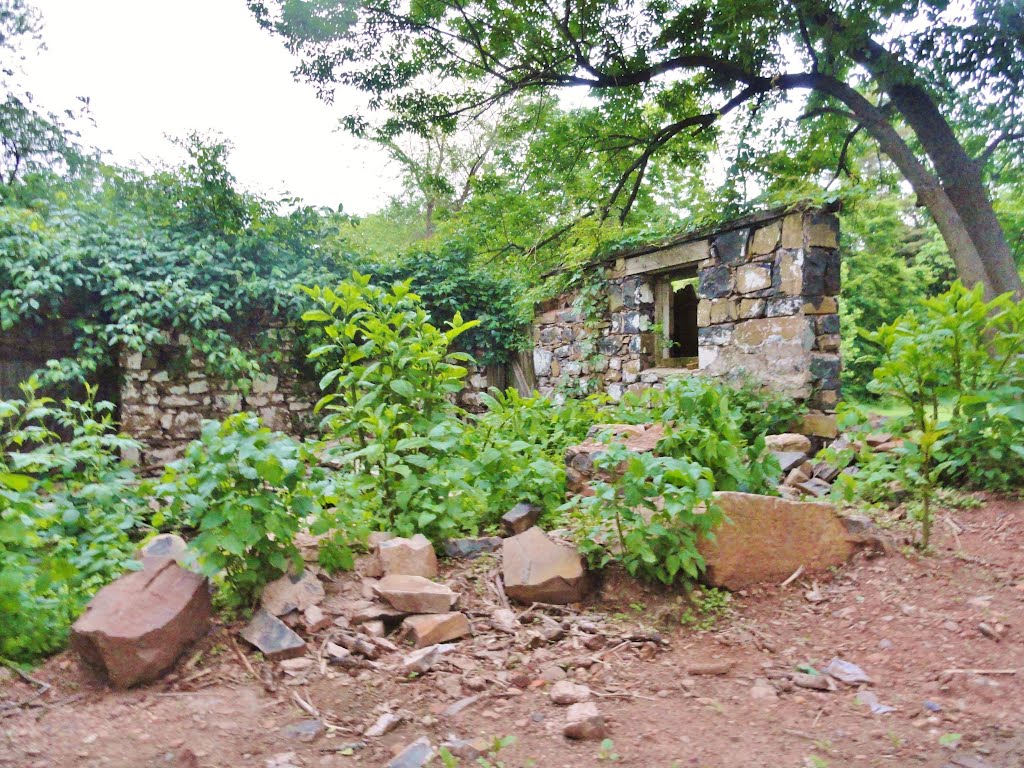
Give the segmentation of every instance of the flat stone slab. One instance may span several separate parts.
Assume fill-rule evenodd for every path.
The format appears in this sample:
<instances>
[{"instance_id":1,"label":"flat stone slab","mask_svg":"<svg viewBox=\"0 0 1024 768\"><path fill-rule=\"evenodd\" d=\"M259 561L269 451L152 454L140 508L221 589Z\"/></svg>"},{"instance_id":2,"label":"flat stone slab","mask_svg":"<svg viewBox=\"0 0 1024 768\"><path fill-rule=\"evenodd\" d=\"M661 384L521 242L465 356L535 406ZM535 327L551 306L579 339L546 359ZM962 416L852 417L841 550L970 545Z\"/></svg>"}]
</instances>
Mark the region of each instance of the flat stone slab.
<instances>
[{"instance_id":1,"label":"flat stone slab","mask_svg":"<svg viewBox=\"0 0 1024 768\"><path fill-rule=\"evenodd\" d=\"M259 650L269 660L282 660L302 656L306 650L306 642L278 618L264 608L260 608L254 614L251 621L240 633L241 637Z\"/></svg>"},{"instance_id":2,"label":"flat stone slab","mask_svg":"<svg viewBox=\"0 0 1024 768\"><path fill-rule=\"evenodd\" d=\"M435 551L430 541L420 533L410 538L393 538L377 543L377 555L384 575L411 575L434 579L438 574L438 564Z\"/></svg>"},{"instance_id":3,"label":"flat stone slab","mask_svg":"<svg viewBox=\"0 0 1024 768\"><path fill-rule=\"evenodd\" d=\"M523 603L542 602L556 604L565 604L582 600L586 592L587 580L581 557L575 549L554 543L539 527L532 527L523 533L506 539L503 545L503 574L505 591L508 597Z\"/></svg>"},{"instance_id":4,"label":"flat stone slab","mask_svg":"<svg viewBox=\"0 0 1024 768\"><path fill-rule=\"evenodd\" d=\"M421 648L458 639L471 634L471 627L468 620L462 612L450 612L441 614L430 614L411 616L405 619L403 623L403 631L410 634L416 647Z\"/></svg>"},{"instance_id":5,"label":"flat stone slab","mask_svg":"<svg viewBox=\"0 0 1024 768\"><path fill-rule=\"evenodd\" d=\"M147 568L124 575L98 592L72 627L71 647L87 663L103 671L113 686L125 688L155 679L170 667L189 646L209 631L212 609L209 588L204 577L181 568L171 558L156 558Z\"/></svg>"},{"instance_id":6,"label":"flat stone slab","mask_svg":"<svg viewBox=\"0 0 1024 768\"><path fill-rule=\"evenodd\" d=\"M316 575L306 569L298 574L287 574L266 585L261 595L260 601L263 608L276 617L295 611L301 612L310 606L319 604L325 598L325 590Z\"/></svg>"},{"instance_id":7,"label":"flat stone slab","mask_svg":"<svg viewBox=\"0 0 1024 768\"><path fill-rule=\"evenodd\" d=\"M541 513L541 509L533 504L525 503L519 503L501 517L503 533L507 536L517 535L524 532L537 523Z\"/></svg>"},{"instance_id":8,"label":"flat stone slab","mask_svg":"<svg viewBox=\"0 0 1024 768\"><path fill-rule=\"evenodd\" d=\"M448 613L459 596L445 585L434 582L422 577L407 575L389 575L380 580L374 587L375 592L397 610L411 614Z\"/></svg>"},{"instance_id":9,"label":"flat stone slab","mask_svg":"<svg viewBox=\"0 0 1024 768\"><path fill-rule=\"evenodd\" d=\"M791 470L801 465L807 460L805 454L801 452L791 451L771 451L771 454L778 460L784 476Z\"/></svg>"},{"instance_id":10,"label":"flat stone slab","mask_svg":"<svg viewBox=\"0 0 1024 768\"><path fill-rule=\"evenodd\" d=\"M445 553L449 558L473 559L483 554L495 552L501 548L502 542L501 537L480 537L476 538L468 538L450 539L445 542Z\"/></svg>"},{"instance_id":11,"label":"flat stone slab","mask_svg":"<svg viewBox=\"0 0 1024 768\"><path fill-rule=\"evenodd\" d=\"M802 566L807 573L819 572L845 563L855 551L857 544L847 531L835 507L827 503L791 501L782 498L732 492L716 492L715 499L727 518L715 531L715 541L701 540L698 548L708 564L702 579L709 585L734 590L765 582L782 582Z\"/></svg>"}]
</instances>

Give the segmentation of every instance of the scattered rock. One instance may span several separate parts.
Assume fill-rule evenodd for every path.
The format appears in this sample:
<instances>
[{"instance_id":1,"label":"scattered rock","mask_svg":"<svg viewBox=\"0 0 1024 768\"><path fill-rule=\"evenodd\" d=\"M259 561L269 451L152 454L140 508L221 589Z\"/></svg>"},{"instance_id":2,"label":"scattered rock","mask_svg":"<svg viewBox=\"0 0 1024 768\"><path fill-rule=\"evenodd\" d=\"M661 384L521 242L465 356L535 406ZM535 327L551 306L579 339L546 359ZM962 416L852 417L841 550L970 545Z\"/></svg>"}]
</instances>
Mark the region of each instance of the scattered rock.
<instances>
[{"instance_id":1,"label":"scattered rock","mask_svg":"<svg viewBox=\"0 0 1024 768\"><path fill-rule=\"evenodd\" d=\"M307 569L298 574L287 574L268 584L263 591L260 599L262 607L274 616L282 616L293 611L303 612L307 607L321 603L325 596L324 588L315 574Z\"/></svg>"},{"instance_id":2,"label":"scattered rock","mask_svg":"<svg viewBox=\"0 0 1024 768\"><path fill-rule=\"evenodd\" d=\"M579 703L589 701L592 695L590 688L585 685L577 684L567 680L562 680L553 684L549 692L549 695L553 703L560 705L570 705Z\"/></svg>"},{"instance_id":3,"label":"scattered rock","mask_svg":"<svg viewBox=\"0 0 1024 768\"><path fill-rule=\"evenodd\" d=\"M294 739L303 742L311 742L318 738L325 730L324 724L318 719L309 719L287 726L282 729L282 734L285 738Z\"/></svg>"},{"instance_id":4,"label":"scattered rock","mask_svg":"<svg viewBox=\"0 0 1024 768\"><path fill-rule=\"evenodd\" d=\"M303 621L306 631L310 633L315 633L320 631L331 625L333 619L326 615L320 607L316 605L310 605L303 612Z\"/></svg>"},{"instance_id":5,"label":"scattered rock","mask_svg":"<svg viewBox=\"0 0 1024 768\"><path fill-rule=\"evenodd\" d=\"M409 575L387 575L375 587L375 591L397 610L410 614L441 613L449 612L457 599L458 595L445 585L439 584L421 576Z\"/></svg>"},{"instance_id":6,"label":"scattered rock","mask_svg":"<svg viewBox=\"0 0 1024 768\"><path fill-rule=\"evenodd\" d=\"M792 675L792 680L793 684L799 687L807 689L823 691L831 691L836 690L835 683L827 676L818 674L818 675L797 672Z\"/></svg>"},{"instance_id":7,"label":"scattered rock","mask_svg":"<svg viewBox=\"0 0 1024 768\"><path fill-rule=\"evenodd\" d=\"M478 538L469 538L451 539L445 542L445 554L450 558L473 559L483 554L492 553L500 549L503 540L499 537L482 537Z\"/></svg>"},{"instance_id":8,"label":"scattered rock","mask_svg":"<svg viewBox=\"0 0 1024 768\"><path fill-rule=\"evenodd\" d=\"M421 768L429 763L435 755L434 750L428 738L422 737L410 744L391 761L387 764L387 768Z\"/></svg>"},{"instance_id":9,"label":"scattered rock","mask_svg":"<svg viewBox=\"0 0 1024 768\"><path fill-rule=\"evenodd\" d=\"M457 738L451 738L444 742L442 746L447 749L452 756L464 761L475 763L479 758L485 756L489 750L490 745L486 739L482 738L478 738L471 741Z\"/></svg>"},{"instance_id":10,"label":"scattered rock","mask_svg":"<svg viewBox=\"0 0 1024 768\"><path fill-rule=\"evenodd\" d=\"M415 647L420 648L446 642L464 637L471 633L471 628L468 620L465 615L460 612L450 612L451 613L418 615L406 618L402 626L403 631L411 634Z\"/></svg>"},{"instance_id":11,"label":"scattered rock","mask_svg":"<svg viewBox=\"0 0 1024 768\"><path fill-rule=\"evenodd\" d=\"M731 661L715 661L713 662L687 664L686 670L689 675L696 676L718 676L728 674L732 669L735 664Z\"/></svg>"},{"instance_id":12,"label":"scattered rock","mask_svg":"<svg viewBox=\"0 0 1024 768\"><path fill-rule=\"evenodd\" d=\"M783 474L786 474L805 463L806 457L805 453L786 451L771 451L771 453L777 460L781 468Z\"/></svg>"},{"instance_id":13,"label":"scattered rock","mask_svg":"<svg viewBox=\"0 0 1024 768\"><path fill-rule=\"evenodd\" d=\"M361 624L359 628L361 632L372 638L384 638L386 634L386 628L384 622L380 620L373 620Z\"/></svg>"},{"instance_id":14,"label":"scattered rock","mask_svg":"<svg viewBox=\"0 0 1024 768\"><path fill-rule=\"evenodd\" d=\"M333 642L328 641L325 645L324 650L327 655L329 663L347 667L356 665L356 661L352 656L351 651Z\"/></svg>"},{"instance_id":15,"label":"scattered rock","mask_svg":"<svg viewBox=\"0 0 1024 768\"><path fill-rule=\"evenodd\" d=\"M813 476L830 485L842 472L842 468L833 465L826 462L820 462L814 465L814 469Z\"/></svg>"},{"instance_id":16,"label":"scattered rock","mask_svg":"<svg viewBox=\"0 0 1024 768\"><path fill-rule=\"evenodd\" d=\"M816 498L825 498L831 493L831 485L818 477L813 477L808 480L802 482L794 486L798 490L807 495L813 496Z\"/></svg>"},{"instance_id":17,"label":"scattered rock","mask_svg":"<svg viewBox=\"0 0 1024 768\"><path fill-rule=\"evenodd\" d=\"M714 541L702 540L698 547L707 562L704 581L713 586L736 590L762 582L781 582L803 565L805 574L844 564L854 552L855 544L850 539L832 504L788 501L780 498L733 492L717 492L714 497L728 520L716 529Z\"/></svg>"},{"instance_id":18,"label":"scattered rock","mask_svg":"<svg viewBox=\"0 0 1024 768\"><path fill-rule=\"evenodd\" d=\"M803 454L810 454L812 450L811 440L806 436L796 433L781 433L783 434L767 435L765 438L767 448L772 451L787 452L795 452Z\"/></svg>"},{"instance_id":19,"label":"scattered rock","mask_svg":"<svg viewBox=\"0 0 1024 768\"><path fill-rule=\"evenodd\" d=\"M494 629L511 634L515 634L521 627L515 612L509 609L502 608L494 611L491 616L490 623Z\"/></svg>"},{"instance_id":20,"label":"scattered rock","mask_svg":"<svg viewBox=\"0 0 1024 768\"><path fill-rule=\"evenodd\" d=\"M88 604L83 614L72 627L71 646L85 662L104 671L112 685L125 688L154 679L170 667L188 646L208 632L212 609L208 584L204 577L181 568L172 560L163 558L142 570L129 573L101 589Z\"/></svg>"},{"instance_id":21,"label":"scattered rock","mask_svg":"<svg viewBox=\"0 0 1024 768\"><path fill-rule=\"evenodd\" d=\"M436 554L430 541L420 533L410 538L394 538L379 542L377 546L377 554L385 576L396 575L418 576L429 579L438 576L438 564Z\"/></svg>"},{"instance_id":22,"label":"scattered rock","mask_svg":"<svg viewBox=\"0 0 1024 768\"><path fill-rule=\"evenodd\" d=\"M558 665L550 665L540 672L539 679L545 682L551 683L566 680L567 675L564 669Z\"/></svg>"},{"instance_id":23,"label":"scattered rock","mask_svg":"<svg viewBox=\"0 0 1024 768\"><path fill-rule=\"evenodd\" d=\"M577 602L583 599L586 589L586 575L580 555L574 549L554 543L536 526L503 541L503 572L505 591L509 598L525 603L540 602L558 604Z\"/></svg>"},{"instance_id":24,"label":"scattered rock","mask_svg":"<svg viewBox=\"0 0 1024 768\"><path fill-rule=\"evenodd\" d=\"M314 665L313 659L303 656L294 658L281 660L278 665L286 671L296 673L308 669Z\"/></svg>"},{"instance_id":25,"label":"scattered rock","mask_svg":"<svg viewBox=\"0 0 1024 768\"><path fill-rule=\"evenodd\" d=\"M364 731L364 736L371 738L376 738L384 735L395 729L404 719L401 715L389 712L379 715L377 720L369 727Z\"/></svg>"},{"instance_id":26,"label":"scattered rock","mask_svg":"<svg viewBox=\"0 0 1024 768\"><path fill-rule=\"evenodd\" d=\"M476 694L461 699L447 707L444 711L444 716L448 718L454 717L461 712L484 698L484 694Z\"/></svg>"},{"instance_id":27,"label":"scattered rock","mask_svg":"<svg viewBox=\"0 0 1024 768\"><path fill-rule=\"evenodd\" d=\"M443 654L453 649L456 646L449 644L438 644L416 650L406 656L401 663L404 674L424 674L430 671L439 660Z\"/></svg>"},{"instance_id":28,"label":"scattered rock","mask_svg":"<svg viewBox=\"0 0 1024 768\"><path fill-rule=\"evenodd\" d=\"M507 536L513 536L523 533L537 523L541 513L541 509L533 504L525 503L519 503L501 517L503 533Z\"/></svg>"},{"instance_id":29,"label":"scattered rock","mask_svg":"<svg viewBox=\"0 0 1024 768\"><path fill-rule=\"evenodd\" d=\"M164 533L149 539L135 554L135 558L144 562L147 568L159 564L159 559L171 559L186 568L188 546L186 541L176 534ZM146 562L152 559L157 559L152 563Z\"/></svg>"},{"instance_id":30,"label":"scattered rock","mask_svg":"<svg viewBox=\"0 0 1024 768\"><path fill-rule=\"evenodd\" d=\"M1001 641L1001 633L998 631L998 627L993 627L989 624L985 622L981 622L977 626L980 633L986 637L997 642Z\"/></svg>"},{"instance_id":31,"label":"scattered rock","mask_svg":"<svg viewBox=\"0 0 1024 768\"><path fill-rule=\"evenodd\" d=\"M755 681L754 685L750 689L749 694L752 699L757 700L776 700L778 696L774 687L770 684L768 680L762 678Z\"/></svg>"},{"instance_id":32,"label":"scattered rock","mask_svg":"<svg viewBox=\"0 0 1024 768\"><path fill-rule=\"evenodd\" d=\"M302 656L306 650L306 643L282 621L263 607L255 612L251 621L241 632L240 636L259 650L269 660L280 660Z\"/></svg>"},{"instance_id":33,"label":"scattered rock","mask_svg":"<svg viewBox=\"0 0 1024 768\"><path fill-rule=\"evenodd\" d=\"M895 712L896 708L880 703L874 692L864 689L857 693L856 699L859 704L869 707L870 711L874 714L880 715Z\"/></svg>"},{"instance_id":34,"label":"scattered rock","mask_svg":"<svg viewBox=\"0 0 1024 768\"><path fill-rule=\"evenodd\" d=\"M852 685L863 684L870 684L872 681L864 671L856 664L834 657L824 669L825 673L841 682Z\"/></svg>"},{"instance_id":35,"label":"scattered rock","mask_svg":"<svg viewBox=\"0 0 1024 768\"><path fill-rule=\"evenodd\" d=\"M407 613L396 609L389 605L382 603L372 603L356 610L350 615L349 620L353 625L357 625L373 621L381 621L387 626L395 626L403 620Z\"/></svg>"},{"instance_id":36,"label":"scattered rock","mask_svg":"<svg viewBox=\"0 0 1024 768\"><path fill-rule=\"evenodd\" d=\"M576 740L600 740L606 737L607 731L604 719L594 702L580 702L572 705L568 708L565 725L563 729L563 735L568 738Z\"/></svg>"}]
</instances>

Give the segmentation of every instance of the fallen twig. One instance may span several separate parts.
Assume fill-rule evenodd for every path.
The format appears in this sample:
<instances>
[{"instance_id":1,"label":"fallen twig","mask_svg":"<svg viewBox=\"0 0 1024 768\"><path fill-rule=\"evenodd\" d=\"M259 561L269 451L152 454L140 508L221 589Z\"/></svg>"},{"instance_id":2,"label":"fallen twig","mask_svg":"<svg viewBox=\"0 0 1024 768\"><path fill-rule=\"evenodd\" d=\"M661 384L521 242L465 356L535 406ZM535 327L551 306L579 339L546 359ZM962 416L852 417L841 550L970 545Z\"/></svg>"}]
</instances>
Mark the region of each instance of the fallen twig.
<instances>
[{"instance_id":1,"label":"fallen twig","mask_svg":"<svg viewBox=\"0 0 1024 768\"><path fill-rule=\"evenodd\" d=\"M605 698L616 698L621 699L625 698L634 699L639 699L651 701L658 701L658 698L627 692L598 692L594 691L593 694L598 697Z\"/></svg>"},{"instance_id":2,"label":"fallen twig","mask_svg":"<svg viewBox=\"0 0 1024 768\"><path fill-rule=\"evenodd\" d=\"M780 588L785 588L795 581L804 571L804 566L801 564L793 574L788 577L785 581L780 584Z\"/></svg>"},{"instance_id":3,"label":"fallen twig","mask_svg":"<svg viewBox=\"0 0 1024 768\"><path fill-rule=\"evenodd\" d=\"M16 707L23 707L35 701L47 693L51 687L49 683L35 678L27 673L11 661L0 657L0 664L9 668L25 681L33 685L37 686L38 689L35 694L24 700L16 703Z\"/></svg>"},{"instance_id":4,"label":"fallen twig","mask_svg":"<svg viewBox=\"0 0 1024 768\"><path fill-rule=\"evenodd\" d=\"M320 718L320 712L309 702L305 700L294 691L291 694L293 700L298 707L314 718Z\"/></svg>"},{"instance_id":5,"label":"fallen twig","mask_svg":"<svg viewBox=\"0 0 1024 768\"><path fill-rule=\"evenodd\" d=\"M967 668L954 668L945 670L942 674L969 674L995 676L1002 676L1017 675L1017 669L989 669Z\"/></svg>"}]
</instances>

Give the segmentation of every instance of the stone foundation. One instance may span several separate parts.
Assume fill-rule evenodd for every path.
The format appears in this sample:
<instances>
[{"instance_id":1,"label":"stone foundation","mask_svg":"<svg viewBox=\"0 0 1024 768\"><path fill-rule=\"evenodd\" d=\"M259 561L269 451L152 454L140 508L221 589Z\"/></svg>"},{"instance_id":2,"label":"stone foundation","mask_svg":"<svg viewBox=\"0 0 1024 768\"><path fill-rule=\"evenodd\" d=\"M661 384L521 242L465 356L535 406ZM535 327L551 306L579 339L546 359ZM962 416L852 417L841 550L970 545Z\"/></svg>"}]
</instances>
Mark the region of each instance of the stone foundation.
<instances>
[{"instance_id":1,"label":"stone foundation","mask_svg":"<svg viewBox=\"0 0 1024 768\"><path fill-rule=\"evenodd\" d=\"M616 254L602 264L606 299L590 317L583 318L575 295L565 294L538 306L534 324L534 365L538 388L543 393L569 397L600 390L617 400L626 392L658 385L671 376L703 374L734 382L749 381L784 393L807 404L811 410L804 431L822 437L834 437L834 410L838 401L840 373L838 296L840 287L839 229L837 216L829 210L773 211L739 220L714 231L684 235L657 246ZM674 280L695 279L698 302L696 311L697 359L684 361L670 358L656 332L669 316Z\"/></svg>"}]
</instances>

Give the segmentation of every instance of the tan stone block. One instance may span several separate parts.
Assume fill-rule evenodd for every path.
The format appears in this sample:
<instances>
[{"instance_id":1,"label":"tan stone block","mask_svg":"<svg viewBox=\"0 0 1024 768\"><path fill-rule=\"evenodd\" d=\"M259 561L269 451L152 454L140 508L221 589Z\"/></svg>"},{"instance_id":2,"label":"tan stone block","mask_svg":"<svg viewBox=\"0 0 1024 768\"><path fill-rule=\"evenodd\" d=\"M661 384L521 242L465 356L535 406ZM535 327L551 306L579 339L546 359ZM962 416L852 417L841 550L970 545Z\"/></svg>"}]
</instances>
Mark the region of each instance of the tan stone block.
<instances>
[{"instance_id":1,"label":"tan stone block","mask_svg":"<svg viewBox=\"0 0 1024 768\"><path fill-rule=\"evenodd\" d=\"M729 299L716 299L711 301L710 314L710 324L716 324L731 321L737 319L737 304L735 300ZM700 328L700 323L698 318L698 325Z\"/></svg>"},{"instance_id":2,"label":"tan stone block","mask_svg":"<svg viewBox=\"0 0 1024 768\"><path fill-rule=\"evenodd\" d=\"M780 342L800 340L805 348L809 350L813 344L814 337L808 318L797 315L793 316L755 319L736 324L734 342L739 346L744 347L759 346L767 342L776 343Z\"/></svg>"},{"instance_id":3,"label":"tan stone block","mask_svg":"<svg viewBox=\"0 0 1024 768\"><path fill-rule=\"evenodd\" d=\"M707 327L711 322L711 311L712 301L708 299L701 299L698 304L697 311L697 323L698 327Z\"/></svg>"},{"instance_id":4,"label":"tan stone block","mask_svg":"<svg viewBox=\"0 0 1024 768\"><path fill-rule=\"evenodd\" d=\"M661 250L632 257L625 259L624 274L628 276L681 265L692 264L708 258L710 251L710 240L700 240L693 242L683 243Z\"/></svg>"},{"instance_id":5,"label":"tan stone block","mask_svg":"<svg viewBox=\"0 0 1024 768\"><path fill-rule=\"evenodd\" d=\"M803 289L803 275L802 271L803 253L801 249L796 251L783 253L778 258L778 267L780 279L779 284L780 293L787 296L800 296Z\"/></svg>"},{"instance_id":6,"label":"tan stone block","mask_svg":"<svg viewBox=\"0 0 1024 768\"><path fill-rule=\"evenodd\" d=\"M817 399L823 407L832 408L837 405L839 398L839 393L835 390L821 390L817 395Z\"/></svg>"},{"instance_id":7,"label":"tan stone block","mask_svg":"<svg viewBox=\"0 0 1024 768\"><path fill-rule=\"evenodd\" d=\"M839 244L838 239L839 232L838 227L838 221L833 213L818 213L811 216L807 228L808 247L838 248Z\"/></svg>"},{"instance_id":8,"label":"tan stone block","mask_svg":"<svg viewBox=\"0 0 1024 768\"><path fill-rule=\"evenodd\" d=\"M781 235L783 221L780 219L758 229L754 232L750 247L750 251L752 255L761 255L771 253L778 245Z\"/></svg>"},{"instance_id":9,"label":"tan stone block","mask_svg":"<svg viewBox=\"0 0 1024 768\"><path fill-rule=\"evenodd\" d=\"M748 299L744 298L739 303L738 315L739 319L749 319L763 317L765 310L765 300L760 298L756 299Z\"/></svg>"},{"instance_id":10,"label":"tan stone block","mask_svg":"<svg viewBox=\"0 0 1024 768\"><path fill-rule=\"evenodd\" d=\"M841 338L839 334L829 334L825 335L822 335L817 338L817 346L819 350L832 352L837 351L840 349Z\"/></svg>"},{"instance_id":11,"label":"tan stone block","mask_svg":"<svg viewBox=\"0 0 1024 768\"><path fill-rule=\"evenodd\" d=\"M804 302L803 309L804 314L808 315L829 314L836 314L839 310L837 297L831 296L826 296L815 299L810 299Z\"/></svg>"},{"instance_id":12,"label":"tan stone block","mask_svg":"<svg viewBox=\"0 0 1024 768\"><path fill-rule=\"evenodd\" d=\"M739 267L736 272L736 290L741 293L749 293L766 289L771 287L771 271L769 266L764 264L747 264Z\"/></svg>"},{"instance_id":13,"label":"tan stone block","mask_svg":"<svg viewBox=\"0 0 1024 768\"><path fill-rule=\"evenodd\" d=\"M805 415L803 419L803 427L802 432L807 435L829 438L835 438L838 434L838 429L836 415L827 413L817 412L812 412Z\"/></svg>"},{"instance_id":14,"label":"tan stone block","mask_svg":"<svg viewBox=\"0 0 1024 768\"><path fill-rule=\"evenodd\" d=\"M803 215L800 213L794 213L785 217L783 221L782 234L782 242L781 244L783 248L802 248L804 244L803 241Z\"/></svg>"},{"instance_id":15,"label":"tan stone block","mask_svg":"<svg viewBox=\"0 0 1024 768\"><path fill-rule=\"evenodd\" d=\"M561 370L561 366L557 359L552 359L551 364L551 370L550 374L553 378L559 376Z\"/></svg>"}]
</instances>

